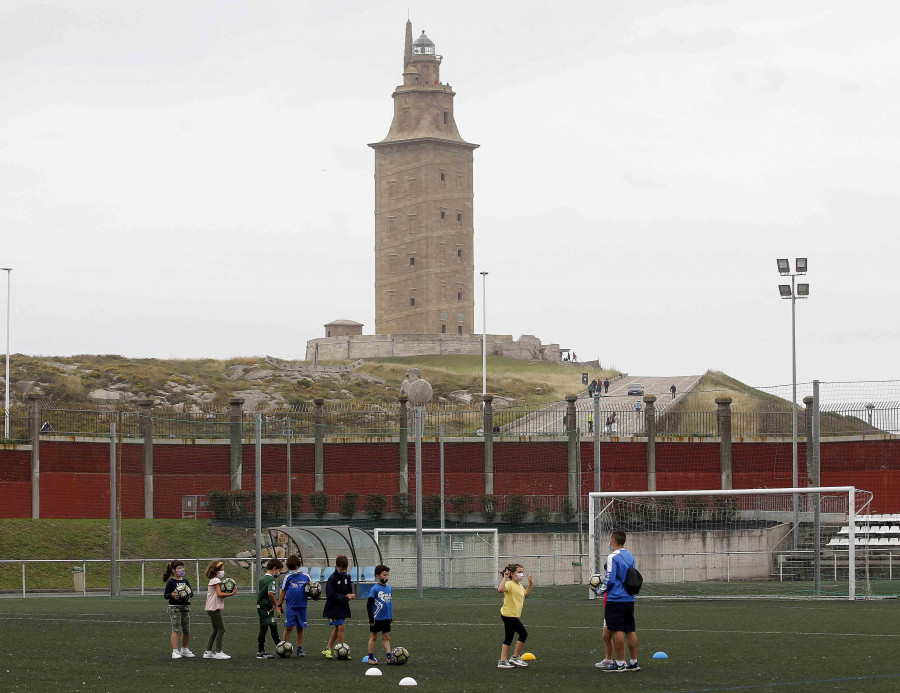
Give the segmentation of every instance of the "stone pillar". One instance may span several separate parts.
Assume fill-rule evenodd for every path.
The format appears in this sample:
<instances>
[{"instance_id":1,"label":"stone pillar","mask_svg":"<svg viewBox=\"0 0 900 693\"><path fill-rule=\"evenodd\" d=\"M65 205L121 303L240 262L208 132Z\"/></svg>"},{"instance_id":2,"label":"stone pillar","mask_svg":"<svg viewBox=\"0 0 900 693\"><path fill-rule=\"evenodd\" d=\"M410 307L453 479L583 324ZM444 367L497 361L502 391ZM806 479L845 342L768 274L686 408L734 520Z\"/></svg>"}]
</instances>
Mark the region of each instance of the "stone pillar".
<instances>
[{"instance_id":1,"label":"stone pillar","mask_svg":"<svg viewBox=\"0 0 900 693\"><path fill-rule=\"evenodd\" d=\"M145 399L138 401L140 427L143 444L144 505L145 519L153 519L154 513L154 499L153 476L154 472L153 445L153 425L152 412L153 400Z\"/></svg>"},{"instance_id":2,"label":"stone pillar","mask_svg":"<svg viewBox=\"0 0 900 693\"><path fill-rule=\"evenodd\" d=\"M40 466L39 455L41 428L40 394L28 394L26 398L29 403L29 437L32 445L31 460L31 495L32 519L40 519Z\"/></svg>"},{"instance_id":3,"label":"stone pillar","mask_svg":"<svg viewBox=\"0 0 900 693\"><path fill-rule=\"evenodd\" d=\"M493 419L492 404L493 396L487 394L482 397L483 401L484 457L484 482L485 494L494 494L493 448Z\"/></svg>"},{"instance_id":4,"label":"stone pillar","mask_svg":"<svg viewBox=\"0 0 900 693\"><path fill-rule=\"evenodd\" d=\"M578 493L579 488L578 481L578 458L579 452L578 447L576 409L575 403L577 398L573 394L565 397L567 403L566 412L567 458L567 472L568 494L573 509L578 509L580 500Z\"/></svg>"},{"instance_id":5,"label":"stone pillar","mask_svg":"<svg viewBox=\"0 0 900 693\"><path fill-rule=\"evenodd\" d=\"M398 445L399 473L399 485L398 489L400 493L408 493L409 489L408 454L408 398L406 394L400 394L398 398L399 404L399 441Z\"/></svg>"},{"instance_id":6,"label":"stone pillar","mask_svg":"<svg viewBox=\"0 0 900 693\"><path fill-rule=\"evenodd\" d=\"M656 463L655 454L656 430L655 407L656 395L646 395L642 398L645 405L644 413L645 421L645 429L647 437L647 487L649 491L656 491Z\"/></svg>"},{"instance_id":7,"label":"stone pillar","mask_svg":"<svg viewBox=\"0 0 900 693\"><path fill-rule=\"evenodd\" d=\"M716 397L715 401L717 405L717 426L720 439L720 461L721 489L733 489L732 452L732 424L731 411L732 397Z\"/></svg>"},{"instance_id":8,"label":"stone pillar","mask_svg":"<svg viewBox=\"0 0 900 693\"><path fill-rule=\"evenodd\" d=\"M814 466L812 463L813 453L812 437L813 425L813 407L814 399L811 395L803 398L803 403L805 407L804 415L805 429L803 432L804 438L805 465L808 482L808 486L817 486L814 482Z\"/></svg>"},{"instance_id":9,"label":"stone pillar","mask_svg":"<svg viewBox=\"0 0 900 693\"><path fill-rule=\"evenodd\" d=\"M315 416L315 446L314 491L319 492L324 491L324 411L323 407L324 403L324 398L315 398L314 401L316 407Z\"/></svg>"},{"instance_id":10,"label":"stone pillar","mask_svg":"<svg viewBox=\"0 0 900 693\"><path fill-rule=\"evenodd\" d=\"M230 408L230 486L231 490L237 490L242 488L242 425L243 417L242 406L245 402L244 398L236 397L229 399Z\"/></svg>"}]
</instances>

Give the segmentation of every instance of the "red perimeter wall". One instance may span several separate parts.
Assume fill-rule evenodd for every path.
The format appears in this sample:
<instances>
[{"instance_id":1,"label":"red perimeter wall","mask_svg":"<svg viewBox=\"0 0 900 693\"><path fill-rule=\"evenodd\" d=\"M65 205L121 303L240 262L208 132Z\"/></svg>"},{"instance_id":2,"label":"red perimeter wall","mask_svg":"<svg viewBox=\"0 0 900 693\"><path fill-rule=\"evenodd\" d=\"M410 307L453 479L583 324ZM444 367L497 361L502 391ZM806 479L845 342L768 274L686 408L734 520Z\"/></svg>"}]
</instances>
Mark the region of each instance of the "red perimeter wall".
<instances>
[{"instance_id":1,"label":"red perimeter wall","mask_svg":"<svg viewBox=\"0 0 900 693\"><path fill-rule=\"evenodd\" d=\"M109 516L109 448L107 443L42 441L40 449L40 516L46 518L100 518ZM822 443L822 485L851 485L874 492L871 513L900 513L900 440L849 440ZM225 444L166 444L154 447L154 517L180 518L182 496L229 488L229 446ZM494 446L494 490L496 494L566 495L568 486L566 443L565 442L497 442ZM329 443L324 446L325 492L333 497L333 510L345 492L394 494L400 485L396 443L355 443ZM657 488L661 490L719 488L719 444L714 442L656 442ZM791 486L791 442L734 442L732 447L734 488ZM600 445L603 490L638 491L646 489L646 442L610 442ZM10 446L0 449L0 517L31 517L30 450ZM483 442L450 442L445 445L445 489L448 496L464 493L479 495L484 489ZM141 443L127 443L121 446L121 498L124 517L144 517ZM314 445L305 443L291 446L292 491L307 498L314 488ZM286 490L286 446L264 445L262 451L263 491ZM439 444L423 442L423 490L426 495L440 493ZM581 443L582 492L593 491L594 469L593 444ZM254 447L246 444L243 448L243 489L254 489ZM409 490L415 489L414 445L409 445ZM799 459L801 485L806 485L805 450L800 444Z\"/></svg>"}]
</instances>

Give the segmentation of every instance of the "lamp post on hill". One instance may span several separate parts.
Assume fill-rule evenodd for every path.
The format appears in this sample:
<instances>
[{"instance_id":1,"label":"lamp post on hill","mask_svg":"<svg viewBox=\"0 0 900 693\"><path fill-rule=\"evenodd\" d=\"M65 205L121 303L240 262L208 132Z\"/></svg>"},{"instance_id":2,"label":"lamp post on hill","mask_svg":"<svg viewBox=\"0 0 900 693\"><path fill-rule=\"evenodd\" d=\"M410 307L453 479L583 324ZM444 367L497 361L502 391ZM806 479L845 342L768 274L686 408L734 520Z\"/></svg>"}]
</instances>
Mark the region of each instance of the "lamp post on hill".
<instances>
[{"instance_id":1,"label":"lamp post on hill","mask_svg":"<svg viewBox=\"0 0 900 693\"><path fill-rule=\"evenodd\" d=\"M809 294L809 283L796 283L796 277L805 275L808 270L807 258L795 258L795 272L791 272L789 259L778 259L777 264L780 275L785 277L790 276L791 284L779 284L779 291L782 299L791 299L791 338L792 360L792 487L797 488L799 484L798 459L797 392L796 349L796 300L808 298ZM797 551L799 544L799 516L798 497L795 492L793 500L794 514L793 548Z\"/></svg>"}]
</instances>

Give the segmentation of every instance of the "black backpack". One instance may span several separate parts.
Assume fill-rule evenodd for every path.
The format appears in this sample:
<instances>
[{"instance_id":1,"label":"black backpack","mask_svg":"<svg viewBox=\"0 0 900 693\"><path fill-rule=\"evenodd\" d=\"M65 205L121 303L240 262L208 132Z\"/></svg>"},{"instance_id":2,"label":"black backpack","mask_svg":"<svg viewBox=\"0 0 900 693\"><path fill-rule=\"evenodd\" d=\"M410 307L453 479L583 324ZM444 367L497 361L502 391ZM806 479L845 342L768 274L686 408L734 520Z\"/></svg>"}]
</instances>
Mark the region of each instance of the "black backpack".
<instances>
[{"instance_id":1,"label":"black backpack","mask_svg":"<svg viewBox=\"0 0 900 693\"><path fill-rule=\"evenodd\" d=\"M633 596L639 594L641 588L643 583L643 578L640 572L636 569L635 565L627 569L624 582L624 589L628 594Z\"/></svg>"}]
</instances>

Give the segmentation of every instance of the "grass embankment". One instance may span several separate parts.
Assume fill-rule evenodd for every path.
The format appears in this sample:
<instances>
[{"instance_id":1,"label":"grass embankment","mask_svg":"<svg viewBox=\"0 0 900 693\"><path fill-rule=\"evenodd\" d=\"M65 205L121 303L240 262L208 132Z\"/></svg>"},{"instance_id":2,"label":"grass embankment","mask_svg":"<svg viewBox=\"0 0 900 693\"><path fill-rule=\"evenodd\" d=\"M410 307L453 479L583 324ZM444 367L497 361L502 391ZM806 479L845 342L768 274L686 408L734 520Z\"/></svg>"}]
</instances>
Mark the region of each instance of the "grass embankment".
<instances>
[{"instance_id":1,"label":"grass embankment","mask_svg":"<svg viewBox=\"0 0 900 693\"><path fill-rule=\"evenodd\" d=\"M64 563L32 564L26 565L26 589L72 588L72 568L83 560L98 559L108 561L110 554L110 530L108 520L54 520L0 519L0 559L36 559L68 561ZM204 520L122 520L121 558L151 558L155 559L232 557L254 546L254 533L249 529L211 526ZM22 581L21 563L1 563L0 568L0 590L20 590ZM87 563L88 589L109 587L109 563ZM149 586L158 588L165 561L146 562L145 582ZM124 587L140 587L140 563L123 565L122 582ZM193 562L188 566L188 577L194 583L196 571ZM200 565L201 577L205 565ZM241 569L234 565L233 572ZM245 581L250 578L247 570Z\"/></svg>"},{"instance_id":2,"label":"grass embankment","mask_svg":"<svg viewBox=\"0 0 900 693\"><path fill-rule=\"evenodd\" d=\"M714 417L691 418L692 414L699 412L712 412L717 409L716 398L731 397L733 435L754 436L791 435L792 426L791 417L792 405L790 401L769 393L754 388L719 371L709 371L701 377L698 386L666 411L660 421L659 429L662 433L669 429L682 435L689 433L690 426L685 422L690 421L698 435L717 435ZM821 435L829 435L871 433L877 430L858 417L831 412L820 412ZM798 402L798 430L801 436L807 435L806 410L802 402Z\"/></svg>"}]
</instances>

